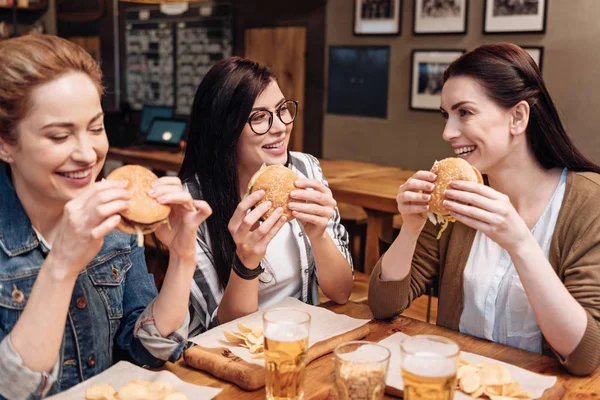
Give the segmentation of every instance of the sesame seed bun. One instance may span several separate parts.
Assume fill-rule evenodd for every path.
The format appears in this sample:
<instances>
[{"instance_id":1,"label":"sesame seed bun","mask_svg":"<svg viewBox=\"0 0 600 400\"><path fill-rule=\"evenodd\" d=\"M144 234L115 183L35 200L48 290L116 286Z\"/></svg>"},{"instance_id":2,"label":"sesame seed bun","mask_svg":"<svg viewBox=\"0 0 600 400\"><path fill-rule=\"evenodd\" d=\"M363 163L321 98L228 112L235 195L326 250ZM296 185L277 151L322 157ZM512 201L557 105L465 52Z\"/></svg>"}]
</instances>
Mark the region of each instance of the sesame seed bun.
<instances>
[{"instance_id":1,"label":"sesame seed bun","mask_svg":"<svg viewBox=\"0 0 600 400\"><path fill-rule=\"evenodd\" d=\"M450 215L449 211L442 206L445 199L444 193L452 180L459 180L483 183L483 179L481 173L462 158L455 157L444 159L435 163L430 170L438 176L435 182L435 187L431 195L431 199L429 203L430 212L445 216Z\"/></svg>"},{"instance_id":2,"label":"sesame seed bun","mask_svg":"<svg viewBox=\"0 0 600 400\"><path fill-rule=\"evenodd\" d=\"M137 165L126 165L112 171L106 178L108 180L125 180L129 182L125 188L133 193L129 207L121 213L122 220L116 228L124 233L133 234L137 234L136 225L141 229L144 234L148 234L154 232L161 224L165 222L171 211L171 207L161 204L147 193L152 187L152 182L158 179L156 175L148 169Z\"/></svg>"},{"instance_id":3,"label":"sesame seed bun","mask_svg":"<svg viewBox=\"0 0 600 400\"><path fill-rule=\"evenodd\" d=\"M295 181L299 179L296 173L282 165L274 165L270 166L264 166L257 172L253 176L250 181L248 188L248 194L261 190L265 190L265 196L255 205L257 206L269 200L272 204L271 208L261 218L263 221L269 218L278 207L282 207L283 211L282 216L285 216L288 222L295 219L288 207L291 191L295 189Z\"/></svg>"}]
</instances>

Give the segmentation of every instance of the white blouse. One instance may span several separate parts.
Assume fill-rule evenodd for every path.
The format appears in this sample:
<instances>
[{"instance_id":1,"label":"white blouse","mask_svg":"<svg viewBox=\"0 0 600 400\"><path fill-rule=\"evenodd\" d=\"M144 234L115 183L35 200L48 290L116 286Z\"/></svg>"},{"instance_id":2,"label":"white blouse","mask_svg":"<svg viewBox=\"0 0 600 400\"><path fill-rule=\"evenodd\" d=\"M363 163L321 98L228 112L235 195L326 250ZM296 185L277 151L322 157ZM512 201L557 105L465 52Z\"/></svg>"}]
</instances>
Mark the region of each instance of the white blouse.
<instances>
[{"instance_id":1,"label":"white blouse","mask_svg":"<svg viewBox=\"0 0 600 400\"><path fill-rule=\"evenodd\" d=\"M287 297L293 297L301 300L301 289L302 281L300 260L297 256L299 249L290 223L286 223L272 240L267 247L266 254L261 263L265 270L259 277L258 303L260 309L268 308Z\"/></svg>"},{"instance_id":2,"label":"white blouse","mask_svg":"<svg viewBox=\"0 0 600 400\"><path fill-rule=\"evenodd\" d=\"M542 353L542 334L518 274L507 251L478 230L464 271L464 306L459 325L460 332L494 341L503 344L533 352ZM564 198L567 169L564 169L557 187L549 203L531 232L536 239L547 258L558 215Z\"/></svg>"}]
</instances>

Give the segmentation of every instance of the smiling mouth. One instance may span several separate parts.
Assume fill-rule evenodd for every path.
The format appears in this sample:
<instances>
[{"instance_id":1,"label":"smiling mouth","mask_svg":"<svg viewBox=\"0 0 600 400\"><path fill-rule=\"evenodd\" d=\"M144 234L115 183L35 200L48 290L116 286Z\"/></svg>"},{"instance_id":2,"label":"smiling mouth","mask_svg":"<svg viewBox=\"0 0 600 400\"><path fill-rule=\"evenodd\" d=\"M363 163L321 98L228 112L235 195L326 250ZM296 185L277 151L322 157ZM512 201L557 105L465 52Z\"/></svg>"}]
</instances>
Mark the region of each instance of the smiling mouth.
<instances>
[{"instance_id":1,"label":"smiling mouth","mask_svg":"<svg viewBox=\"0 0 600 400\"><path fill-rule=\"evenodd\" d=\"M477 146L464 146L466 147L462 147L454 149L454 153L458 156L465 156L471 153L475 150Z\"/></svg>"},{"instance_id":2,"label":"smiling mouth","mask_svg":"<svg viewBox=\"0 0 600 400\"><path fill-rule=\"evenodd\" d=\"M73 172L56 172L57 174L67 178L74 179L80 179L87 178L92 172L92 168L90 168L85 170Z\"/></svg>"},{"instance_id":3,"label":"smiling mouth","mask_svg":"<svg viewBox=\"0 0 600 400\"><path fill-rule=\"evenodd\" d=\"M262 146L262 148L269 149L276 149L282 147L284 145L284 141L281 141L281 142L270 145L264 146Z\"/></svg>"}]
</instances>

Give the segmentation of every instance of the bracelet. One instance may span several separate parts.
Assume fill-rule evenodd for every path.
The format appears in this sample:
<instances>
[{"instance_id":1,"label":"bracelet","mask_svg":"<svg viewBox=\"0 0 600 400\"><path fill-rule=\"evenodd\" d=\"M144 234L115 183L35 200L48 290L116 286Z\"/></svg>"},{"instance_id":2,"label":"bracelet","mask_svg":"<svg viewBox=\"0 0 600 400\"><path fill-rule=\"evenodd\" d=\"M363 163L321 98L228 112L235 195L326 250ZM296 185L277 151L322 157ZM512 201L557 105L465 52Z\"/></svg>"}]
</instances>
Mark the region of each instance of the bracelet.
<instances>
[{"instance_id":1,"label":"bracelet","mask_svg":"<svg viewBox=\"0 0 600 400\"><path fill-rule=\"evenodd\" d=\"M236 253L234 257L233 269L236 274L241 278L245 280L252 280L256 278L266 270L264 269L260 263L256 269L250 269L245 266L241 261Z\"/></svg>"}]
</instances>

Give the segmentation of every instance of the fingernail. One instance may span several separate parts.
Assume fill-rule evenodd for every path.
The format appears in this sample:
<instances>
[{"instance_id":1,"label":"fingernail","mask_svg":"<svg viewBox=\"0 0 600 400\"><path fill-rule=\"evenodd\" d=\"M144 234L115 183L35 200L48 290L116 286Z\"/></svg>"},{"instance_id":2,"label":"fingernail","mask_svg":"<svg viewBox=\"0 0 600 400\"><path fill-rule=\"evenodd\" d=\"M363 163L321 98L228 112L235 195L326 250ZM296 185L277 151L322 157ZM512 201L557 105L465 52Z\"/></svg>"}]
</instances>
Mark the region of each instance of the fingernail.
<instances>
[{"instance_id":1,"label":"fingernail","mask_svg":"<svg viewBox=\"0 0 600 400\"><path fill-rule=\"evenodd\" d=\"M291 192L290 195L292 197L293 197L297 196L299 192L295 190Z\"/></svg>"},{"instance_id":2,"label":"fingernail","mask_svg":"<svg viewBox=\"0 0 600 400\"><path fill-rule=\"evenodd\" d=\"M430 175L432 179L436 179L437 177L437 175L433 173L430 174Z\"/></svg>"},{"instance_id":3,"label":"fingernail","mask_svg":"<svg viewBox=\"0 0 600 400\"><path fill-rule=\"evenodd\" d=\"M159 182L160 181L157 180L153 181L151 185L152 187L156 187L159 183Z\"/></svg>"},{"instance_id":4,"label":"fingernail","mask_svg":"<svg viewBox=\"0 0 600 400\"><path fill-rule=\"evenodd\" d=\"M269 201L267 201L263 204L265 204L269 207L273 204Z\"/></svg>"},{"instance_id":5,"label":"fingernail","mask_svg":"<svg viewBox=\"0 0 600 400\"><path fill-rule=\"evenodd\" d=\"M148 194L152 196L155 194L155 190L151 189L149 191L148 189Z\"/></svg>"},{"instance_id":6,"label":"fingernail","mask_svg":"<svg viewBox=\"0 0 600 400\"><path fill-rule=\"evenodd\" d=\"M283 209L280 207L279 207L274 211L278 214L279 214L283 213Z\"/></svg>"},{"instance_id":7,"label":"fingernail","mask_svg":"<svg viewBox=\"0 0 600 400\"><path fill-rule=\"evenodd\" d=\"M121 184L119 185L123 186L127 186L128 182L127 180L122 180L118 182Z\"/></svg>"}]
</instances>

